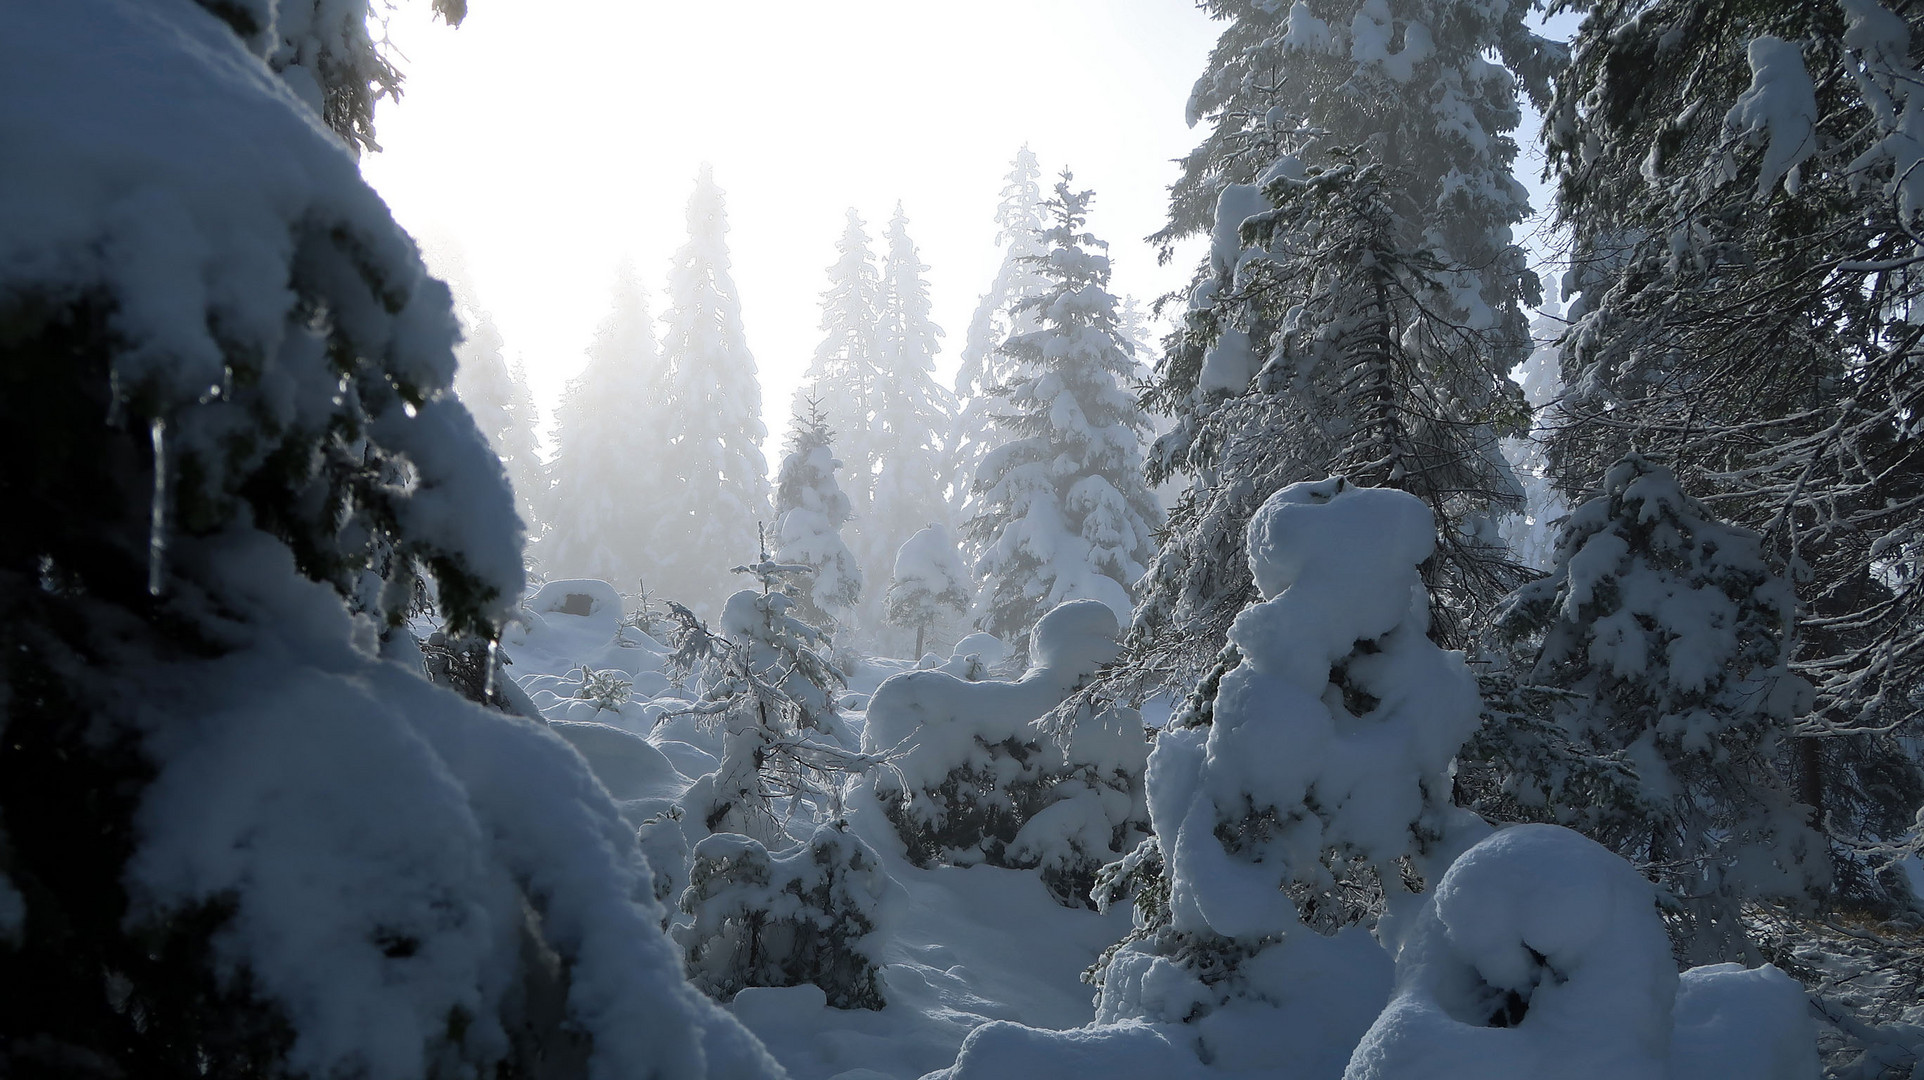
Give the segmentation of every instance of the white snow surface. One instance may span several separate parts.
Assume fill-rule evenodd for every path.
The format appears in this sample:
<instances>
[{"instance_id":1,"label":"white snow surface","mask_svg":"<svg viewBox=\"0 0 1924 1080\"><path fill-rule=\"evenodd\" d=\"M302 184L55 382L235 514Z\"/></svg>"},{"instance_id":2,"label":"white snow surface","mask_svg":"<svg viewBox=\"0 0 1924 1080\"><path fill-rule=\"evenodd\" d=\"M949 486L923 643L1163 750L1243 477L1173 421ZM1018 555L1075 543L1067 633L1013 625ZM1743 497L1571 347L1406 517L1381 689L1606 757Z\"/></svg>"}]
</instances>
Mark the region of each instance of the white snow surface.
<instances>
[{"instance_id":1,"label":"white snow surface","mask_svg":"<svg viewBox=\"0 0 1924 1080\"><path fill-rule=\"evenodd\" d=\"M214 940L221 973L250 972L261 992L285 1008L296 1036L288 1064L315 1075L420 1076L430 1067L425 1057L457 1008L473 1019L464 1047L480 1061L505 1053L507 1036L497 1018L511 1005L521 975L524 895L541 909L542 934L570 967L569 1014L594 1040L591 1076L750 1077L780 1075L759 1044L687 985L652 898L634 832L567 743L536 723L474 705L355 645L373 638L327 586L300 579L285 548L261 533L240 532L188 548L190 557L221 567L222 607L261 629L252 643L219 659L159 668L140 719L160 769L138 813L142 842L127 874L138 917L230 895L235 916Z\"/></svg>"},{"instance_id":2,"label":"white snow surface","mask_svg":"<svg viewBox=\"0 0 1924 1080\"><path fill-rule=\"evenodd\" d=\"M1498 831L1456 860L1427 899L1397 954L1397 992L1353 1054L1344 1080L1559 1078L1570 1080L1809 1078L1818 1075L1815 1033L1800 986L1777 969L1720 965L1677 974L1651 886L1623 860L1575 832L1548 825L1522 825Z\"/></svg>"},{"instance_id":3,"label":"white snow surface","mask_svg":"<svg viewBox=\"0 0 1924 1080\"><path fill-rule=\"evenodd\" d=\"M1272 1074L1286 1061L1292 1076L1461 1079L1513 1076L1792 1079L1816 1076L1815 1045L1799 987L1776 969L1703 968L1676 975L1649 884L1596 844L1549 825L1502 829L1455 861L1383 945L1361 926L1327 937L1296 929L1244 963L1252 993L1188 1024L1180 1021L1210 995L1187 970L1133 947L1112 963L1099 1006L1077 976L1129 928L1121 904L1105 916L1056 904L1032 870L910 865L872 794L851 784L843 812L851 830L876 852L885 881L875 909L884 1010L834 1010L815 986L743 989L727 1007L798 1080L999 1080L1090 1075L1142 1080ZM1400 506L1403 496L1324 483L1293 488L1261 514L1251 532L1268 606L1295 592L1306 613L1345 603L1363 614L1329 614L1333 633L1367 633L1377 619L1421 622L1413 569L1428 549L1427 512ZM1085 673L1115 654L1115 621L1103 605L1086 601L1058 608L1034 634L1033 667L1014 683L983 678L1000 643L974 634L933 670L884 660L857 666L848 700L873 696L870 711L843 715L869 751L914 744L949 728L978 733L998 716L1041 716ZM711 738L686 720L655 723L673 697L602 715L606 723L557 725L612 793L659 796L716 765L695 743ZM524 683L559 677L559 654L529 647L543 640L609 644L618 625L599 610L575 616L557 610L568 596L600 593L583 582L556 582L528 602L544 622L513 655ZM1412 568L1379 584L1402 599L1357 597L1338 587L1349 563L1396 558ZM1154 771L1192 769L1209 748L1176 729L1158 738ZM646 850L686 860L687 842L657 823L643 828ZM1528 1010L1514 1028L1484 1026L1510 989L1528 996ZM642 736L662 757L638 755L622 740ZM805 810L789 827L796 843L806 837ZM1078 735L1076 757L1104 752ZM634 815L662 801L623 803Z\"/></svg>"},{"instance_id":4,"label":"white snow surface","mask_svg":"<svg viewBox=\"0 0 1924 1080\"><path fill-rule=\"evenodd\" d=\"M1755 193L1761 201L1782 180L1788 193L1795 195L1799 186L1799 166L1817 150L1816 127L1818 116L1815 88L1797 45L1771 36L1761 36L1750 41L1747 55L1754 79L1749 87L1739 96L1725 119L1730 136L1765 146Z\"/></svg>"}]
</instances>

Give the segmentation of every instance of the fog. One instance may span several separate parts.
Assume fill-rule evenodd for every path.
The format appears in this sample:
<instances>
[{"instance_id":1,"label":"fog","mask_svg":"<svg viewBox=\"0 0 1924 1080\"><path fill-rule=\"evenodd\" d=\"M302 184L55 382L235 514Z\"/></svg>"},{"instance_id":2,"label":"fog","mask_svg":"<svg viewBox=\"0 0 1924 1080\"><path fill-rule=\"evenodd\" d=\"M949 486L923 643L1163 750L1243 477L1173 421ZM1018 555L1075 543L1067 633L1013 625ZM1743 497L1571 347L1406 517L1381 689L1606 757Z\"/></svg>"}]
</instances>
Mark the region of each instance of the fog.
<instances>
[{"instance_id":1,"label":"fog","mask_svg":"<svg viewBox=\"0 0 1924 1080\"><path fill-rule=\"evenodd\" d=\"M1026 141L1042 160L1046 180L1066 165L1098 194L1091 229L1112 244L1116 292L1147 300L1185 283L1192 255L1159 268L1145 237L1162 225L1174 160L1194 145L1183 106L1218 28L1193 7L1164 0L1003 0L957 5L848 0L820 3L665 4L578 0L544 3L478 2L458 30L429 20L425 4L394 11L387 32L409 80L401 100L383 102L377 120L383 152L366 156L362 170L443 267L447 237L458 243L478 290L548 413L609 305L611 278L619 259L632 257L659 310L665 260L683 238L682 210L701 162L710 162L728 197L732 251L750 345L760 368L772 443L786 430L789 397L817 341L818 301L847 207L858 207L876 237L901 199L930 278L937 322L946 330L941 375L952 372L963 329L998 260L991 214L1011 157Z\"/></svg>"}]
</instances>

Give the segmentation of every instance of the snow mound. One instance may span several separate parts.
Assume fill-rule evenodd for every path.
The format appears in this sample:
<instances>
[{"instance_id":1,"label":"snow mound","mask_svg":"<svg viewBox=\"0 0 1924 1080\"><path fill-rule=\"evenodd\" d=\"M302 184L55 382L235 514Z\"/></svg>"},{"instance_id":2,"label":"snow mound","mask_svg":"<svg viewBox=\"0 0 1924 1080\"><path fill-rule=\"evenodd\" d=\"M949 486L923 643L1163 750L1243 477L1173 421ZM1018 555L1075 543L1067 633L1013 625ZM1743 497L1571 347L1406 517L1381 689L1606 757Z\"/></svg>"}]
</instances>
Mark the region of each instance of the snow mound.
<instances>
[{"instance_id":1,"label":"snow mound","mask_svg":"<svg viewBox=\"0 0 1924 1080\"><path fill-rule=\"evenodd\" d=\"M141 846L128 868L137 917L154 917L219 899L233 903L233 917L215 938L216 963L225 977L246 971L260 991L284 1008L295 1036L287 1063L295 1072L397 1077L424 1076L439 1045L479 1064L501 1060L519 1023L551 1006L592 1039L592 1074L748 1078L780 1075L759 1045L684 981L631 827L566 742L539 724L474 705L397 664L358 651L354 620L328 586L302 580L279 542L255 532L197 544L192 555L226 569L237 585L221 602L262 630L255 642L229 655L156 673L172 696L156 694L145 716L147 745L160 768L140 807ZM561 965L542 981L544 950Z\"/></svg>"},{"instance_id":2,"label":"snow mound","mask_svg":"<svg viewBox=\"0 0 1924 1080\"><path fill-rule=\"evenodd\" d=\"M1141 782L1148 751L1139 716L1133 709L1082 710L1064 741L1046 726L1046 720L1071 692L1117 655L1119 626L1112 609L1097 600L1076 600L1057 606L1037 621L1031 636L1033 665L1018 681L971 680L943 670L910 670L884 680L869 703L863 739L864 752L887 757L887 768L874 771L869 786L894 825L911 861L922 867L934 862L1040 868L1053 893L1064 903L1085 904L1096 868L1127 851L1146 817Z\"/></svg>"},{"instance_id":3,"label":"snow mound","mask_svg":"<svg viewBox=\"0 0 1924 1080\"><path fill-rule=\"evenodd\" d=\"M1396 995L1357 1047L1345 1080L1476 1077L1482 1080L1552 1076L1571 1080L1679 1077L1808 1077L1817 1075L1814 1033L1797 984L1772 967L1749 972L1730 964L1677 975L1652 888L1629 864L1589 839L1555 825L1522 825L1499 831L1470 849L1449 868L1416 918L1398 954Z\"/></svg>"}]
</instances>

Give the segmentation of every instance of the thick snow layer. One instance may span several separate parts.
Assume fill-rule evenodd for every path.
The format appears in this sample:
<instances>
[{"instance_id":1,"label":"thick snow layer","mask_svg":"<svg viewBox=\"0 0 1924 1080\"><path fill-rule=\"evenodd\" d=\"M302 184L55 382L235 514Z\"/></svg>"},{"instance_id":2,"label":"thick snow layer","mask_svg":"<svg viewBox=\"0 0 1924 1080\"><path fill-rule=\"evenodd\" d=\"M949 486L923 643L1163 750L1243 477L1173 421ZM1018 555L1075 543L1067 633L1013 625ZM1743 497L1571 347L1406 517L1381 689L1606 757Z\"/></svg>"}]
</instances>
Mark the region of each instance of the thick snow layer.
<instances>
[{"instance_id":1,"label":"thick snow layer","mask_svg":"<svg viewBox=\"0 0 1924 1080\"><path fill-rule=\"evenodd\" d=\"M1651 886L1627 863L1587 838L1554 825L1524 825L1498 831L1455 860L1417 915L1397 957L1397 993L1353 1054L1344 1080L1556 1078L1610 1080L1723 1077L1807 1078L1817 1076L1815 1036L1800 987L1773 967L1748 972L1732 964L1677 974Z\"/></svg>"},{"instance_id":2,"label":"thick snow layer","mask_svg":"<svg viewBox=\"0 0 1924 1080\"><path fill-rule=\"evenodd\" d=\"M480 614L505 616L522 589L521 531L499 461L452 392L455 330L447 288L427 277L417 253L335 134L214 15L187 0L77 0L9 7L0 57L0 297L94 297L112 306L114 385L164 425L166 455L194 454L208 489L225 492L273 446L238 448L240 430L322 430L335 421L364 418L371 441L412 461L418 482L388 494L409 540L447 553L496 594ZM304 300L325 309L335 341L366 358L343 375Z\"/></svg>"},{"instance_id":3,"label":"thick snow layer","mask_svg":"<svg viewBox=\"0 0 1924 1080\"><path fill-rule=\"evenodd\" d=\"M1269 498L1247 529L1251 568L1264 600L1240 613L1229 634L1243 661L1221 680L1211 726L1167 732L1157 740L1148 778L1150 814L1170 867L1172 915L1176 928L1249 939L1282 932L1295 925L1294 902L1277 887L1285 879L1327 888L1320 860L1331 847L1386 865L1409 850L1413 830L1442 833L1455 818L1446 812L1449 762L1479 720L1477 691L1460 654L1442 651L1427 640L1427 598L1416 569L1435 547L1432 519L1425 505L1401 491L1355 487L1337 479L1289 486ZM1229 851L1217 830L1241 815L1275 813L1261 851Z\"/></svg>"},{"instance_id":4,"label":"thick snow layer","mask_svg":"<svg viewBox=\"0 0 1924 1080\"><path fill-rule=\"evenodd\" d=\"M1806 1080L1819 1074L1816 1034L1806 993L1796 981L1773 965L1749 970L1734 962L1693 968L1680 974L1677 991L1671 1057L1672 1080Z\"/></svg>"},{"instance_id":5,"label":"thick snow layer","mask_svg":"<svg viewBox=\"0 0 1924 1080\"><path fill-rule=\"evenodd\" d=\"M864 739L865 753L895 753L892 763L907 788L937 786L955 762L966 760L975 752L978 739L990 743L1031 735L1031 725L1054 709L1069 693L1119 653L1118 622L1108 605L1081 599L1055 608L1036 623L1031 668L1017 681L969 681L944 671L909 671L885 680L869 702Z\"/></svg>"},{"instance_id":6,"label":"thick snow layer","mask_svg":"<svg viewBox=\"0 0 1924 1080\"><path fill-rule=\"evenodd\" d=\"M1782 179L1788 193L1795 195L1799 186L1799 166L1817 150L1816 128L1818 113L1815 89L1797 45L1771 36L1761 36L1750 41L1747 55L1753 76L1751 85L1740 95L1726 117L1726 126L1732 136L1765 146L1757 183L1757 197L1762 200Z\"/></svg>"},{"instance_id":7,"label":"thick snow layer","mask_svg":"<svg viewBox=\"0 0 1924 1080\"><path fill-rule=\"evenodd\" d=\"M330 588L301 580L284 548L259 533L196 544L188 554L222 568L225 608L262 629L258 641L220 659L160 671L143 720L159 771L139 810L142 843L127 872L138 913L156 913L229 895L235 916L216 938L216 960L225 975L247 969L259 990L284 1008L296 1034L289 1063L297 1071L391 1077L423 1075L429 1049L457 1010L473 1020L463 1048L481 1061L507 1050L504 1027L528 959L521 939L528 901L541 910L540 933L568 966L567 1013L594 1041L593 1076L770 1077L780 1072L756 1043L683 981L677 954L664 936L634 832L567 743L535 723L472 705L399 665L356 650L357 627Z\"/></svg>"}]
</instances>

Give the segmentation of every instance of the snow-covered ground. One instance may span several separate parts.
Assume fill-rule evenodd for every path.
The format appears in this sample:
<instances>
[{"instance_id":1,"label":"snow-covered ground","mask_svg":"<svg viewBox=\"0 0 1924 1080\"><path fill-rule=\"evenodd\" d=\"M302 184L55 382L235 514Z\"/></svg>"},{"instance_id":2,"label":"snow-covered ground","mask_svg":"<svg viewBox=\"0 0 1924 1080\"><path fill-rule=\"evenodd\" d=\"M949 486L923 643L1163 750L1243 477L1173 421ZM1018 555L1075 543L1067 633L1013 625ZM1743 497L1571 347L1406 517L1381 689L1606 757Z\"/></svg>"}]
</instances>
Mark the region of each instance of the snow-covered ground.
<instances>
[{"instance_id":1,"label":"snow-covered ground","mask_svg":"<svg viewBox=\"0 0 1924 1080\"><path fill-rule=\"evenodd\" d=\"M909 1080L950 1066L968 1033L993 1019L1052 1029L1076 1028L1094 1019L1093 991L1081 974L1129 930L1129 914L1121 906L1105 914L1062 906L1051 898L1036 872L985 865L915 867L879 809L859 796L849 806L850 827L880 854L889 885L880 901L885 1010L833 1009L814 985L744 989L727 1007L762 1040L796 1080ZM717 765L718 734L673 712L679 701L668 671L666 646L624 622L620 596L603 581L562 581L535 591L502 642L511 675L548 720L585 755L633 821L647 819L678 798L698 776ZM884 679L916 666L908 661L869 657L855 666L843 702L863 707ZM631 698L613 708L582 696L583 668L629 681ZM864 710L844 710L841 718L858 738L866 725ZM978 639L964 643L959 671L988 644ZM807 814L798 812L791 828L798 842L807 834Z\"/></svg>"}]
</instances>

